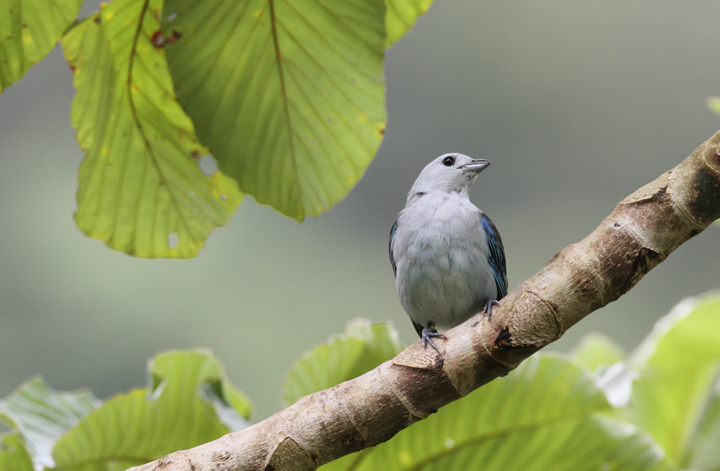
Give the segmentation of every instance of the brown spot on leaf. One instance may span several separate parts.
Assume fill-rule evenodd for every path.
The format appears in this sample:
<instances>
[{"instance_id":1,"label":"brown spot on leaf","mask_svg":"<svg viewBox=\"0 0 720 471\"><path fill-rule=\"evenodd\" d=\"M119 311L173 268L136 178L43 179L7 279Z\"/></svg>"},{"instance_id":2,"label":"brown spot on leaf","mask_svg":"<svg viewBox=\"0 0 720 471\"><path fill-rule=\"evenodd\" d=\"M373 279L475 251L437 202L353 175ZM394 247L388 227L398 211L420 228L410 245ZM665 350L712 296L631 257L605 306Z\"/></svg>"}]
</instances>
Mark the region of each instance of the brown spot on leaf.
<instances>
[{"instance_id":1,"label":"brown spot on leaf","mask_svg":"<svg viewBox=\"0 0 720 471\"><path fill-rule=\"evenodd\" d=\"M151 38L151 41L154 46L158 48L162 47L164 43L162 32L161 30L156 30L153 34Z\"/></svg>"},{"instance_id":2,"label":"brown spot on leaf","mask_svg":"<svg viewBox=\"0 0 720 471\"><path fill-rule=\"evenodd\" d=\"M167 38L164 38L161 30L157 30L152 36L151 41L156 48L161 48L167 45L175 42L182 37L182 34L176 30L173 30Z\"/></svg>"},{"instance_id":3,"label":"brown spot on leaf","mask_svg":"<svg viewBox=\"0 0 720 471\"><path fill-rule=\"evenodd\" d=\"M181 38L183 34L176 30L172 30L171 34L170 35L167 39L165 44L170 44L175 42Z\"/></svg>"}]
</instances>

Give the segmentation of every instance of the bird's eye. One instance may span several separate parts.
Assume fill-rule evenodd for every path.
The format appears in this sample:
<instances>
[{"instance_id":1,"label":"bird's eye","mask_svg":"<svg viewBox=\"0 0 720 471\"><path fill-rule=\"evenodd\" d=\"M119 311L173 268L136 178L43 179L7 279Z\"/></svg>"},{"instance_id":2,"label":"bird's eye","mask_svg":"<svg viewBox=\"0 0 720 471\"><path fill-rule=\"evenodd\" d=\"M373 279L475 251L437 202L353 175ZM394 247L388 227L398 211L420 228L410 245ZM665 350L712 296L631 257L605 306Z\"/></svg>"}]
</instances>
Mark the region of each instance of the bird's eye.
<instances>
[{"instance_id":1,"label":"bird's eye","mask_svg":"<svg viewBox=\"0 0 720 471\"><path fill-rule=\"evenodd\" d=\"M453 166L455 162L455 158L450 156L448 156L442 160L442 164L447 167L449 167Z\"/></svg>"}]
</instances>

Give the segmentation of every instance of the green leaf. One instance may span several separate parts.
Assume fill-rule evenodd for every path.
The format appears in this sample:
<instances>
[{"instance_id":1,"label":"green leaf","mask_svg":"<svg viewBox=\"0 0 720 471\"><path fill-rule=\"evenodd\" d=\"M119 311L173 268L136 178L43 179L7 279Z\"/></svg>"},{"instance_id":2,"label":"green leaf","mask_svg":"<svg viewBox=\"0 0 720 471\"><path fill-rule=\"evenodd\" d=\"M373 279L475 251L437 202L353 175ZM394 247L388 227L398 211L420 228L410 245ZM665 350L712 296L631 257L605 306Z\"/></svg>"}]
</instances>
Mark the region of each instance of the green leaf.
<instances>
[{"instance_id":1,"label":"green leaf","mask_svg":"<svg viewBox=\"0 0 720 471\"><path fill-rule=\"evenodd\" d=\"M570 353L572 358L593 372L593 376L598 386L602 389L611 405L617 408L624 407L628 405L632 389L632 382L636 376L636 372L624 362L626 355L622 349L608 337L595 333L591 333L584 336L578 344Z\"/></svg>"},{"instance_id":2,"label":"green leaf","mask_svg":"<svg viewBox=\"0 0 720 471\"><path fill-rule=\"evenodd\" d=\"M410 30L420 16L424 14L430 7L432 0L387 0L386 27L387 32L386 45L388 48Z\"/></svg>"},{"instance_id":3,"label":"green leaf","mask_svg":"<svg viewBox=\"0 0 720 471\"><path fill-rule=\"evenodd\" d=\"M714 96L710 96L707 101L707 105L709 109L717 114L720 114L720 97Z\"/></svg>"},{"instance_id":4,"label":"green leaf","mask_svg":"<svg viewBox=\"0 0 720 471\"><path fill-rule=\"evenodd\" d=\"M633 408L626 414L628 418L649 432L665 450L669 458L677 463L683 463L692 437L705 407L712 383L716 377L720 363L720 295L715 294L686 300L675 307L670 314L659 321L653 331L639 348L634 358L634 364L640 374L633 386L632 397Z\"/></svg>"},{"instance_id":5,"label":"green leaf","mask_svg":"<svg viewBox=\"0 0 720 471\"><path fill-rule=\"evenodd\" d=\"M48 54L60 39L64 31L69 27L80 11L82 0L0 0L0 92L18 80L28 71L31 66L40 61Z\"/></svg>"},{"instance_id":6,"label":"green leaf","mask_svg":"<svg viewBox=\"0 0 720 471\"><path fill-rule=\"evenodd\" d=\"M74 219L86 235L104 240L111 248L141 257L191 257L197 254L212 228L226 224L242 197L234 181L217 171L207 176L199 167L208 151L198 142L192 123L176 101L164 53L153 44L152 39L158 40L160 26L157 17L162 7L162 0L115 0L71 30L62 41L66 57L73 69L77 94L73 102L71 121L77 132L77 139L86 156L79 170L78 209Z\"/></svg>"},{"instance_id":7,"label":"green leaf","mask_svg":"<svg viewBox=\"0 0 720 471\"><path fill-rule=\"evenodd\" d=\"M380 145L385 126L383 59L385 47L385 2L361 0L253 0L233 1L211 0L168 0L163 18L163 35L171 41L165 48L178 99L197 127L197 134L218 160L220 169L237 180L241 190L254 196L256 200L298 220L327 210L345 196L364 173Z\"/></svg>"},{"instance_id":8,"label":"green leaf","mask_svg":"<svg viewBox=\"0 0 720 471\"><path fill-rule=\"evenodd\" d=\"M32 459L29 453L17 435L13 434L6 434L0 438L0 469L10 471L34 471Z\"/></svg>"},{"instance_id":9,"label":"green leaf","mask_svg":"<svg viewBox=\"0 0 720 471\"><path fill-rule=\"evenodd\" d=\"M606 368L616 363L625 359L625 351L609 338L603 335L596 333L591 333L584 336L570 354L574 359L582 364L592 371L602 367Z\"/></svg>"},{"instance_id":10,"label":"green leaf","mask_svg":"<svg viewBox=\"0 0 720 471\"><path fill-rule=\"evenodd\" d=\"M226 422L218 417L217 401L222 402L222 414L227 414L232 409L228 391L232 394L234 403L240 406L235 410L232 423L244 423L240 415L250 411L249 403L239 391L227 381L222 365L207 352L170 352L157 355L150 367L152 389L139 389L114 397L79 423L76 427L58 441L53 452L57 466L65 468L75 468L90 463L110 463L119 461L128 466L136 465L153 460L177 450L190 448L217 438L231 431ZM208 390L215 392L208 396Z\"/></svg>"},{"instance_id":11,"label":"green leaf","mask_svg":"<svg viewBox=\"0 0 720 471\"><path fill-rule=\"evenodd\" d=\"M716 385L696 432L689 443L684 468L702 471L715 471L720 470L720 453L718 453L718 444L720 444L720 394Z\"/></svg>"},{"instance_id":12,"label":"green leaf","mask_svg":"<svg viewBox=\"0 0 720 471\"><path fill-rule=\"evenodd\" d=\"M361 375L397 355L405 347L399 342L397 331L388 323L373 323L365 319L355 319L349 323L344 334L331 337L327 343L313 348L298 359L286 376L283 391L283 404L288 407L301 397L333 386Z\"/></svg>"},{"instance_id":13,"label":"green leaf","mask_svg":"<svg viewBox=\"0 0 720 471\"><path fill-rule=\"evenodd\" d=\"M443 408L436 414L404 430L387 442L324 466L322 470L421 470L482 469L486 471L529 470L660 470L669 468L662 458L662 452L646 434L627 422L609 417L600 412L611 410L605 398L588 374L572 362L556 356L539 354L530 358L505 378L495 380L466 397Z\"/></svg>"},{"instance_id":14,"label":"green leaf","mask_svg":"<svg viewBox=\"0 0 720 471\"><path fill-rule=\"evenodd\" d=\"M25 445L27 452L38 469L55 466L51 454L54 443L84 417L95 409L100 404L89 391L85 391L66 393L59 393L52 390L39 378L33 378L25 383L5 400L0 401L0 417L17 431L19 437ZM23 453L14 453L15 459L23 460Z\"/></svg>"}]
</instances>

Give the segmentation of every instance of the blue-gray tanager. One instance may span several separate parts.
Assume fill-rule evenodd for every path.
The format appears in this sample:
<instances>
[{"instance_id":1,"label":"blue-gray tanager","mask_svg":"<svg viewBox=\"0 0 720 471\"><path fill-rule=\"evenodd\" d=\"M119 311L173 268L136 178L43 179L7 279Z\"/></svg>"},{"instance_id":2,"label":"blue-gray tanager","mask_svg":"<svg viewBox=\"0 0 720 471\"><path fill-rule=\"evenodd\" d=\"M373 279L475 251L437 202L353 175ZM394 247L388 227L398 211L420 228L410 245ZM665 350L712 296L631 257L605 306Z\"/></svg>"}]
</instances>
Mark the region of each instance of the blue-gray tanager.
<instances>
[{"instance_id":1,"label":"blue-gray tanager","mask_svg":"<svg viewBox=\"0 0 720 471\"><path fill-rule=\"evenodd\" d=\"M410 190L405 207L400 213L390 232L389 252L399 299L426 347L427 343L437 350L431 338L441 336L436 329L446 330L463 322L481 310L489 316L494 305L507 294L506 262L503 245L499 233L490 219L469 200L469 191L478 174L490 165L490 161L472 158L458 153L448 153L437 158L424 168Z\"/></svg>"}]
</instances>

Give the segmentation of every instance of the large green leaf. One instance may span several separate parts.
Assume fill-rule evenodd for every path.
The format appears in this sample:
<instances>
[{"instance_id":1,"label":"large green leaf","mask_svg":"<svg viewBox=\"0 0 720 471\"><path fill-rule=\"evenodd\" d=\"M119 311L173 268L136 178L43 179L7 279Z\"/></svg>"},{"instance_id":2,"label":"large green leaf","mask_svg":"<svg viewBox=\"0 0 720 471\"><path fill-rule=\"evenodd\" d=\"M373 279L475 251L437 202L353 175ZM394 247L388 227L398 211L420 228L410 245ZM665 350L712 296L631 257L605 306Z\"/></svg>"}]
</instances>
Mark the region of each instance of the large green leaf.
<instances>
[{"instance_id":1,"label":"large green leaf","mask_svg":"<svg viewBox=\"0 0 720 471\"><path fill-rule=\"evenodd\" d=\"M671 469L663 460L662 450L643 432L625 421L608 417L601 413L612 409L588 373L574 363L557 356L538 354L527 360L507 377L493 381L470 395L443 408L439 412L401 432L390 441L326 465L322 470L421 470L480 469L485 471L530 470L651 470Z\"/></svg>"},{"instance_id":2,"label":"large green leaf","mask_svg":"<svg viewBox=\"0 0 720 471\"><path fill-rule=\"evenodd\" d=\"M404 348L399 341L397 331L388 323L373 323L364 319L357 319L349 323L344 334L331 337L328 343L315 347L298 359L286 376L283 391L283 402L287 407L301 397L333 386L361 375L395 356Z\"/></svg>"},{"instance_id":3,"label":"large green leaf","mask_svg":"<svg viewBox=\"0 0 720 471\"><path fill-rule=\"evenodd\" d=\"M423 15L430 7L432 0L387 0L386 3L387 10L386 15L386 29L387 33L386 44L388 47L393 44L412 28L419 16Z\"/></svg>"},{"instance_id":4,"label":"large green leaf","mask_svg":"<svg viewBox=\"0 0 720 471\"><path fill-rule=\"evenodd\" d=\"M57 440L100 404L89 391L58 393L49 388L39 377L28 381L6 399L0 402L0 418L13 428L24 445L26 452L37 468L53 467L52 448ZM25 453L15 449L13 453L9 453L2 459L25 461ZM8 437L3 447L12 446L15 441Z\"/></svg>"},{"instance_id":5,"label":"large green leaf","mask_svg":"<svg viewBox=\"0 0 720 471\"><path fill-rule=\"evenodd\" d=\"M688 445L688 450L685 456L684 463L684 468L700 471L716 471L720 470L720 453L717 451L720 444L720 392L716 384L711 394L711 398L700 423L696 431Z\"/></svg>"},{"instance_id":6,"label":"large green leaf","mask_svg":"<svg viewBox=\"0 0 720 471\"><path fill-rule=\"evenodd\" d=\"M40 61L49 53L78 14L83 0L0 0L0 91L18 80L28 71L31 66Z\"/></svg>"},{"instance_id":7,"label":"large green leaf","mask_svg":"<svg viewBox=\"0 0 720 471\"><path fill-rule=\"evenodd\" d=\"M573 358L592 371L602 368L606 368L616 363L625 359L625 351L609 338L603 335L596 333L591 333L584 336L578 344L570 353Z\"/></svg>"},{"instance_id":8,"label":"large green leaf","mask_svg":"<svg viewBox=\"0 0 720 471\"><path fill-rule=\"evenodd\" d=\"M198 135L218 160L220 169L237 180L242 191L253 195L258 202L271 205L283 213L299 220L325 211L345 196L363 174L379 147L385 126L383 59L385 47L385 2L361 0L203 0L167 0L163 19L163 33L168 43L165 48L179 100L196 125Z\"/></svg>"},{"instance_id":9,"label":"large green leaf","mask_svg":"<svg viewBox=\"0 0 720 471\"><path fill-rule=\"evenodd\" d=\"M0 469L10 471L34 471L32 459L29 453L17 434L7 434L0 437Z\"/></svg>"},{"instance_id":10,"label":"large green leaf","mask_svg":"<svg viewBox=\"0 0 720 471\"><path fill-rule=\"evenodd\" d=\"M89 463L104 464L119 462L126 466L135 465L156 459L177 450L190 448L222 436L233 429L220 419L233 411L234 417L231 424L242 424L250 411L250 404L239 391L227 381L222 365L208 353L198 352L169 352L157 356L151 365L152 388L135 390L111 399L84 419L74 428L57 442L53 451L53 456L58 466L64 469L76 469Z\"/></svg>"},{"instance_id":11,"label":"large green leaf","mask_svg":"<svg viewBox=\"0 0 720 471\"><path fill-rule=\"evenodd\" d=\"M73 102L71 118L80 145L86 156L79 171L78 210L75 216L78 225L86 234L103 240L112 248L142 257L190 257L196 255L212 228L226 224L241 198L235 182L218 171L206 176L199 166L207 152L196 138L193 125L176 101L164 54L151 40L158 40L160 25L157 17L162 9L162 0L114 0L100 11L73 28L62 41L66 56L74 71L77 94Z\"/></svg>"},{"instance_id":12,"label":"large green leaf","mask_svg":"<svg viewBox=\"0 0 720 471\"><path fill-rule=\"evenodd\" d=\"M668 316L659 321L652 333L639 348L634 359L634 364L640 374L633 386L632 397L632 407L627 414L630 419L650 433L665 450L669 458L678 463L687 462L687 453L690 442L700 420L720 365L720 295L716 294L682 301Z\"/></svg>"},{"instance_id":13,"label":"large green leaf","mask_svg":"<svg viewBox=\"0 0 720 471\"><path fill-rule=\"evenodd\" d=\"M571 356L592 372L597 385L602 389L611 405L617 408L625 407L629 404L632 388L632 382L638 374L625 362L626 354L619 346L606 336L596 333L590 333L582 338L576 347L572 349Z\"/></svg>"}]
</instances>

